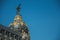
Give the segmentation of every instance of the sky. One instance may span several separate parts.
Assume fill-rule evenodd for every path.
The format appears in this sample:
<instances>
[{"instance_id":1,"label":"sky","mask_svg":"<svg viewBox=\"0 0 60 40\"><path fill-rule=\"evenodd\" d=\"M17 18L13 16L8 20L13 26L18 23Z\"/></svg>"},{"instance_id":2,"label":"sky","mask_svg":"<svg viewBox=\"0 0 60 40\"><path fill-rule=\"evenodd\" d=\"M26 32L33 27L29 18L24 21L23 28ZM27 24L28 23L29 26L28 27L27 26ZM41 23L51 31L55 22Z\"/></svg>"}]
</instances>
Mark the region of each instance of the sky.
<instances>
[{"instance_id":1,"label":"sky","mask_svg":"<svg viewBox=\"0 0 60 40\"><path fill-rule=\"evenodd\" d=\"M14 17L16 14L16 7L20 2L21 4L21 8L20 15L22 15L22 18L24 22L28 25L28 27L30 34L31 40L60 40L60 0L19 0L19 2L16 0L4 0L1 2L0 0L0 24L2 24L6 26L7 28L10 22L11 23L13 21ZM2 5L1 6L1 4L2 4Z\"/></svg>"}]
</instances>

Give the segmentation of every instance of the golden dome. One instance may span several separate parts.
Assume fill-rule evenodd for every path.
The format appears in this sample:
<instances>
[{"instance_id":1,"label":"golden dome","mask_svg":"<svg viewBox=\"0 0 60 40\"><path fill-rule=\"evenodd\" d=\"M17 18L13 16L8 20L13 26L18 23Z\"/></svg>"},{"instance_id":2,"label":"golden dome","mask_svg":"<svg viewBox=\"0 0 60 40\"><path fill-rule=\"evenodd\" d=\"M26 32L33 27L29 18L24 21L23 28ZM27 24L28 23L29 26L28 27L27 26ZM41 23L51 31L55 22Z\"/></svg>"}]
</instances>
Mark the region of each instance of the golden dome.
<instances>
[{"instance_id":1,"label":"golden dome","mask_svg":"<svg viewBox=\"0 0 60 40\"><path fill-rule=\"evenodd\" d=\"M14 19L15 20L21 20L22 22L22 19L20 15L16 15Z\"/></svg>"}]
</instances>

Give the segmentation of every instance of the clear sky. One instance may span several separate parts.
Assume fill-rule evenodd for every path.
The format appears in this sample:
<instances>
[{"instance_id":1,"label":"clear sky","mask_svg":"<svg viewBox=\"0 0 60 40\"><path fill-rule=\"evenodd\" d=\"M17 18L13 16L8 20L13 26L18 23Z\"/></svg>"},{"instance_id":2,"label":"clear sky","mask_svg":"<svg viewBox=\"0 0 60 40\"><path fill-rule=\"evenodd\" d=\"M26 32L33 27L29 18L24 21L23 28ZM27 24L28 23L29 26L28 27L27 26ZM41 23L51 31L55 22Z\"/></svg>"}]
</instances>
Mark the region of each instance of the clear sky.
<instances>
[{"instance_id":1,"label":"clear sky","mask_svg":"<svg viewBox=\"0 0 60 40\"><path fill-rule=\"evenodd\" d=\"M60 40L60 0L20 0L21 6L21 12L20 13L22 16L23 21L28 25L29 30L31 38L31 40ZM14 17L16 14L16 9L15 11L17 4L18 6L18 4L17 0L6 0L3 2L2 9L0 8L1 9L0 12L0 24L2 24L6 26L8 26L10 22L12 22ZM2 10L2 11L1 12L1 10Z\"/></svg>"}]
</instances>

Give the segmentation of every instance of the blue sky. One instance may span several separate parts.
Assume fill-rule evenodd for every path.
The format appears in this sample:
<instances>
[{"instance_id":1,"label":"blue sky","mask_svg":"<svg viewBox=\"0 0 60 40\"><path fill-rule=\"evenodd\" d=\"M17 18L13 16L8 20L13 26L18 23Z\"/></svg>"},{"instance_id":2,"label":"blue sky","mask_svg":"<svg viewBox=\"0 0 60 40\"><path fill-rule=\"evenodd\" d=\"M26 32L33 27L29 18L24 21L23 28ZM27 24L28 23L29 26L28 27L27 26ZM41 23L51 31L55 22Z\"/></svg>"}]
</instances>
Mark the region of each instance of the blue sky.
<instances>
[{"instance_id":1,"label":"blue sky","mask_svg":"<svg viewBox=\"0 0 60 40\"><path fill-rule=\"evenodd\" d=\"M60 0L20 0L21 6L21 12L20 13L22 16L23 21L28 25L29 30L31 38L31 40L60 40ZM10 22L12 22L14 17L16 14L16 10L15 10L17 5L20 4L16 1L18 0L7 0L3 2L2 9L1 8L2 11L0 13L0 17L1 15L0 20L0 24L4 24L2 25L8 26ZM31 25L30 26L30 24L31 24Z\"/></svg>"}]
</instances>

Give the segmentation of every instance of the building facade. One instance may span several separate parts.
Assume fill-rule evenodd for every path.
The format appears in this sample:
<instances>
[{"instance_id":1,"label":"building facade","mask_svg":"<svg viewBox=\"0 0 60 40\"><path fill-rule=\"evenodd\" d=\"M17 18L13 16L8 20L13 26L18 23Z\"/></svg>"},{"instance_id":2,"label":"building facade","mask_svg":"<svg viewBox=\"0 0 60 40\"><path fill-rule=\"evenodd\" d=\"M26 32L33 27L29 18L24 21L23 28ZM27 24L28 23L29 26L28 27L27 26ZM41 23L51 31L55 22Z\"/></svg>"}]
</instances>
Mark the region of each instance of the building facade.
<instances>
[{"instance_id":1,"label":"building facade","mask_svg":"<svg viewBox=\"0 0 60 40\"><path fill-rule=\"evenodd\" d=\"M24 24L26 23L22 21L22 18L20 14L20 5L18 5L16 9L16 16L14 17L14 21L9 24L9 27L6 27L2 25L0 25L0 40L30 40L30 37L28 28L26 24Z\"/></svg>"},{"instance_id":2,"label":"building facade","mask_svg":"<svg viewBox=\"0 0 60 40\"><path fill-rule=\"evenodd\" d=\"M12 30L2 25L0 25L0 40L21 40L21 35L19 33Z\"/></svg>"}]
</instances>

